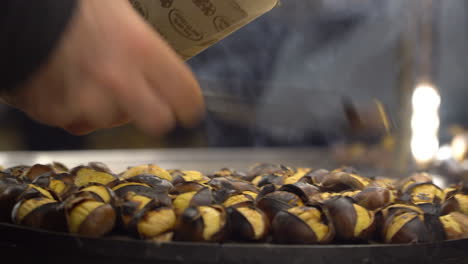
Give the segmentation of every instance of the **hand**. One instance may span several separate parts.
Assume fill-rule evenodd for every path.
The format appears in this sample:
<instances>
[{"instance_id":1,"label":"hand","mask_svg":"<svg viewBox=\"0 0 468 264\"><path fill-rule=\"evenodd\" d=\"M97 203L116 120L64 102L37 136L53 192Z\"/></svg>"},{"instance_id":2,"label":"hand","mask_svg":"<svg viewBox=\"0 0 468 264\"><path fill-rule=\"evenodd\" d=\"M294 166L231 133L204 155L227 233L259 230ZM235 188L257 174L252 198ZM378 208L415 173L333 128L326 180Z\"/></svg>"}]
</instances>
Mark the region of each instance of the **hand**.
<instances>
[{"instance_id":1,"label":"hand","mask_svg":"<svg viewBox=\"0 0 468 264\"><path fill-rule=\"evenodd\" d=\"M167 132L179 121L184 127L196 124L202 114L203 102L198 84L191 72L181 59L143 19L133 9L128 0L81 0L77 11L61 41L48 62L14 94L4 98L7 103L22 110L32 118L42 123L63 128L73 134L82 135L98 129L118 126L131 121L144 131L153 135L161 135Z\"/></svg>"}]
</instances>

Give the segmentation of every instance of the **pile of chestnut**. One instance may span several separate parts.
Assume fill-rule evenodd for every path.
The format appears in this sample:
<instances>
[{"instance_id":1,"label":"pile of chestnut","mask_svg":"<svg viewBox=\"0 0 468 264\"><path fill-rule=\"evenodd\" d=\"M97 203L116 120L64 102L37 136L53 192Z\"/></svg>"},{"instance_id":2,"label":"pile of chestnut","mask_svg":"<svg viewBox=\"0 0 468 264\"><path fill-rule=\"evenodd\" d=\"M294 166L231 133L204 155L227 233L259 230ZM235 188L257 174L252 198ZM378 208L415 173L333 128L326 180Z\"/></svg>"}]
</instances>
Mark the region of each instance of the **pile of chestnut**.
<instances>
[{"instance_id":1,"label":"pile of chestnut","mask_svg":"<svg viewBox=\"0 0 468 264\"><path fill-rule=\"evenodd\" d=\"M64 164L56 163L4 168L0 171L0 222L11 223L46 230L95 237L109 237L120 236L157 242L182 241L227 243L232 242L245 242L293 244L396 243L419 243L468 238L468 191L463 183L443 189L433 183L431 175L426 173L415 173L401 180L380 177L370 178L359 175L353 168L344 167L333 170L306 168L296 168L274 164L255 164L244 173L225 168L207 175L197 171L167 170L152 164L131 167L120 173L113 172L104 163L94 162L68 169Z\"/></svg>"}]
</instances>

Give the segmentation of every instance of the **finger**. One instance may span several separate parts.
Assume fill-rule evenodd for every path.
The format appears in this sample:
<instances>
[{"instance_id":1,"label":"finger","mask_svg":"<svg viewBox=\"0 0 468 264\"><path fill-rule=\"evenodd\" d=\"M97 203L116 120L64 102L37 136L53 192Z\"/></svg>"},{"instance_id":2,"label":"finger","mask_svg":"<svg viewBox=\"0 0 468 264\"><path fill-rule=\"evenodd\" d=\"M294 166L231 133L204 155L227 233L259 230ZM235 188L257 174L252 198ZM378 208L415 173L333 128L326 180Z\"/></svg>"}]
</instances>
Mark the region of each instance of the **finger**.
<instances>
[{"instance_id":1,"label":"finger","mask_svg":"<svg viewBox=\"0 0 468 264\"><path fill-rule=\"evenodd\" d=\"M145 59L144 71L150 83L152 90L160 94L168 103L175 114L176 118L183 125L188 126L192 126L196 124L202 116L204 106L200 88L198 83L190 70L177 55L163 40L154 35L151 47L145 48Z\"/></svg>"},{"instance_id":2,"label":"finger","mask_svg":"<svg viewBox=\"0 0 468 264\"><path fill-rule=\"evenodd\" d=\"M26 89L21 91L15 98L18 102L17 106L28 114L33 119L41 123L51 126L62 127L67 124L78 115L74 103L69 101L66 95L67 86L63 83L57 83L43 80L41 81L34 81ZM44 83L47 83L47 89L44 88Z\"/></svg>"},{"instance_id":3,"label":"finger","mask_svg":"<svg viewBox=\"0 0 468 264\"><path fill-rule=\"evenodd\" d=\"M128 72L124 74L125 78L120 77L123 75L117 75L113 74L109 75L104 74L100 76L107 79L103 82L110 84L105 88L108 88L108 92L127 115L138 127L147 133L154 135L161 135L166 133L174 127L175 123L175 118L169 106L161 97L161 96L153 91L145 78L140 74L136 73L132 74Z\"/></svg>"},{"instance_id":4,"label":"finger","mask_svg":"<svg viewBox=\"0 0 468 264\"><path fill-rule=\"evenodd\" d=\"M106 128L112 128L121 126L126 124L130 122L131 120L126 113L125 113L121 111L114 120L114 121L110 123L110 125Z\"/></svg>"},{"instance_id":5,"label":"finger","mask_svg":"<svg viewBox=\"0 0 468 264\"><path fill-rule=\"evenodd\" d=\"M96 129L86 121L78 121L64 127L63 129L69 133L76 136L83 136L95 131Z\"/></svg>"},{"instance_id":6,"label":"finger","mask_svg":"<svg viewBox=\"0 0 468 264\"><path fill-rule=\"evenodd\" d=\"M85 119L81 118L76 121L68 125L63 127L63 129L71 134L78 136L83 136L91 133L97 130L98 128L94 125ZM112 122L110 124L102 128L112 128L116 127L121 126L129 122L130 120L128 117L122 114L121 116L117 118Z\"/></svg>"},{"instance_id":7,"label":"finger","mask_svg":"<svg viewBox=\"0 0 468 264\"><path fill-rule=\"evenodd\" d=\"M120 111L117 102L107 94L108 89L101 86L107 84L91 84L91 83L79 89L76 95L76 101L80 110L80 118L88 123L92 128L96 129L105 128L111 125L117 117Z\"/></svg>"}]
</instances>

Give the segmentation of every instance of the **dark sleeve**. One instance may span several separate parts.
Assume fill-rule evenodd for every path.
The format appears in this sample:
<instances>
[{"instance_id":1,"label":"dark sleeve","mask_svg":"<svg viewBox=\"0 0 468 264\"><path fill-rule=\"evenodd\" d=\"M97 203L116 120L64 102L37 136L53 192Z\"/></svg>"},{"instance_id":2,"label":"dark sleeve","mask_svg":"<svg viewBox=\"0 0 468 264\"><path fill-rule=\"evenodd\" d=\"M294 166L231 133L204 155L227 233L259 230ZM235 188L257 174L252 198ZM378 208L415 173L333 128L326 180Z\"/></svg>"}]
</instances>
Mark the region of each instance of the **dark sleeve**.
<instances>
[{"instance_id":1,"label":"dark sleeve","mask_svg":"<svg viewBox=\"0 0 468 264\"><path fill-rule=\"evenodd\" d=\"M51 53L59 41L61 36L68 24L76 8L78 0L2 0L2 6L0 10L0 92L9 92L26 80L42 65L46 62Z\"/></svg>"}]
</instances>

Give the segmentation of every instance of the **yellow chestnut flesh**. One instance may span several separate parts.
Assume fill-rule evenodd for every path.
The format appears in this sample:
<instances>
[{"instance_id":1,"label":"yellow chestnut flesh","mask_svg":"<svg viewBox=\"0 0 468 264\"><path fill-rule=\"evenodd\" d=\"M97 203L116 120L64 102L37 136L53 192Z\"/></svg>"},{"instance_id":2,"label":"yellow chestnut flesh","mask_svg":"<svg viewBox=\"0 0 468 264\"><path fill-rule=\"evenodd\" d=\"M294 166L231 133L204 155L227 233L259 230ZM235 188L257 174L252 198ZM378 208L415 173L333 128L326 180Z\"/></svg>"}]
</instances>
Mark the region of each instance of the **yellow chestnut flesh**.
<instances>
[{"instance_id":1,"label":"yellow chestnut flesh","mask_svg":"<svg viewBox=\"0 0 468 264\"><path fill-rule=\"evenodd\" d=\"M223 224L222 221L221 216L222 218L221 212L211 207L205 206L201 206L199 207L198 207L200 214L204 222L203 238L208 241L216 234L221 230Z\"/></svg>"},{"instance_id":2,"label":"yellow chestnut flesh","mask_svg":"<svg viewBox=\"0 0 468 264\"><path fill-rule=\"evenodd\" d=\"M150 211L146 213L138 223L137 227L138 233L147 238L152 238L162 234L169 231L173 229L176 223L176 216L174 210L170 209L159 209L161 210Z\"/></svg>"},{"instance_id":3,"label":"yellow chestnut flesh","mask_svg":"<svg viewBox=\"0 0 468 264\"><path fill-rule=\"evenodd\" d=\"M174 199L173 204L174 208L176 208L176 212L179 214L183 213L184 210L188 208L192 199L195 195L198 192L188 192L179 195Z\"/></svg>"},{"instance_id":4,"label":"yellow chestnut flesh","mask_svg":"<svg viewBox=\"0 0 468 264\"><path fill-rule=\"evenodd\" d=\"M108 173L104 172L97 171L93 169L89 168L80 168L76 173L75 181L74 182L77 187L80 187L88 185L90 183L94 183L107 184L115 180L116 178L112 175Z\"/></svg>"},{"instance_id":5,"label":"yellow chestnut flesh","mask_svg":"<svg viewBox=\"0 0 468 264\"><path fill-rule=\"evenodd\" d=\"M138 175L145 174L151 174L163 179L165 179L169 181L172 181L172 177L169 172L156 165L148 164L150 165L143 165L137 166L130 168L123 173L120 177L122 179L127 179Z\"/></svg>"},{"instance_id":6,"label":"yellow chestnut flesh","mask_svg":"<svg viewBox=\"0 0 468 264\"><path fill-rule=\"evenodd\" d=\"M67 187L65 183L63 181L59 180L51 180L49 186L49 188L55 192L56 193L60 195L61 194L65 191Z\"/></svg>"},{"instance_id":7,"label":"yellow chestnut flesh","mask_svg":"<svg viewBox=\"0 0 468 264\"><path fill-rule=\"evenodd\" d=\"M436 197L437 198L441 201L444 199L444 195L443 191L439 189L435 186L430 184L423 184L425 185L418 186L414 188L411 192L412 200L412 202L416 204L427 203L432 203Z\"/></svg>"},{"instance_id":8,"label":"yellow chestnut flesh","mask_svg":"<svg viewBox=\"0 0 468 264\"><path fill-rule=\"evenodd\" d=\"M110 194L104 186L95 185L91 185L82 189L81 191L87 191L92 192L96 194L106 203L110 202L111 198Z\"/></svg>"},{"instance_id":9,"label":"yellow chestnut flesh","mask_svg":"<svg viewBox=\"0 0 468 264\"><path fill-rule=\"evenodd\" d=\"M36 190L40 192L44 197L54 200L54 198L49 191L46 190L38 186L31 184L29 184L28 187Z\"/></svg>"},{"instance_id":10,"label":"yellow chestnut flesh","mask_svg":"<svg viewBox=\"0 0 468 264\"><path fill-rule=\"evenodd\" d=\"M225 207L229 207L240 203L245 202L252 201L249 198L242 194L238 195L234 195L228 198L223 204Z\"/></svg>"},{"instance_id":11,"label":"yellow chestnut flesh","mask_svg":"<svg viewBox=\"0 0 468 264\"><path fill-rule=\"evenodd\" d=\"M38 208L46 204L53 203L57 202L56 201L52 199L42 198L39 198L35 199L30 199L23 202L19 208L15 217L17 222L21 222L27 215L37 208Z\"/></svg>"},{"instance_id":12,"label":"yellow chestnut flesh","mask_svg":"<svg viewBox=\"0 0 468 264\"><path fill-rule=\"evenodd\" d=\"M243 215L250 223L254 231L255 240L261 238L264 234L266 230L266 227L263 215L259 212L253 209L246 207L242 207L237 209L237 211Z\"/></svg>"},{"instance_id":13,"label":"yellow chestnut flesh","mask_svg":"<svg viewBox=\"0 0 468 264\"><path fill-rule=\"evenodd\" d=\"M90 214L92 212L99 207L106 204L101 202L93 201L86 201L74 207L70 212L69 225L70 232L74 233L78 233L82 224Z\"/></svg>"},{"instance_id":14,"label":"yellow chestnut flesh","mask_svg":"<svg viewBox=\"0 0 468 264\"><path fill-rule=\"evenodd\" d=\"M418 217L422 220L424 220L422 216L415 213L403 213L398 215L393 218L389 228L387 230L385 239L387 243L392 241L393 238L404 226L415 218Z\"/></svg>"},{"instance_id":15,"label":"yellow chestnut flesh","mask_svg":"<svg viewBox=\"0 0 468 264\"><path fill-rule=\"evenodd\" d=\"M357 220L354 231L354 236L359 237L363 231L368 229L373 223L373 219L368 210L356 204L353 204L355 211L357 215Z\"/></svg>"},{"instance_id":16,"label":"yellow chestnut flesh","mask_svg":"<svg viewBox=\"0 0 468 264\"><path fill-rule=\"evenodd\" d=\"M315 234L317 238L317 241L322 241L329 231L329 227L321 222L321 213L318 209L314 208L308 208L307 210L303 210L303 209L299 207L295 207L290 209L287 211L293 214L294 214L303 220L311 229Z\"/></svg>"}]
</instances>

